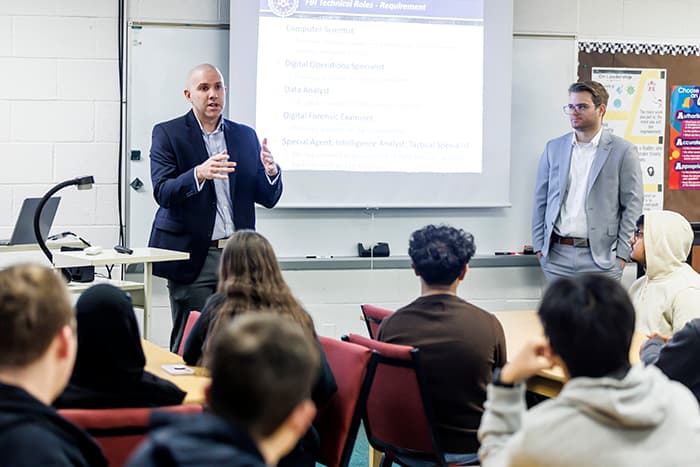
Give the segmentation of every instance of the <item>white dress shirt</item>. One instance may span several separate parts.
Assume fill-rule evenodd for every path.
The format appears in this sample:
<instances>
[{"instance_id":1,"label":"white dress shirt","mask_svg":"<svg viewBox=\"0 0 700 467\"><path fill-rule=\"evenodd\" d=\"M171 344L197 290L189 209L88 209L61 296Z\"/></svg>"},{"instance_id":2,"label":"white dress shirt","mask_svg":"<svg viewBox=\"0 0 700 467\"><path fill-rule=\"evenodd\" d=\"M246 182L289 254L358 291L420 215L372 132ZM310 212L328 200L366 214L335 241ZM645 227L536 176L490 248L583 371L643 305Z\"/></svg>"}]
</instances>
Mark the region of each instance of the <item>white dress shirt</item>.
<instances>
[{"instance_id":1,"label":"white dress shirt","mask_svg":"<svg viewBox=\"0 0 700 467\"><path fill-rule=\"evenodd\" d=\"M224 239L229 237L235 232L235 226L233 220L233 208L231 199L229 177L222 179L213 179L216 197L216 214L214 228L212 234L212 240ZM224 130L224 124L223 117L220 117L219 122L214 131L208 132L204 129L196 116L207 151L209 158L227 149ZM207 180L204 180L200 183L197 179L196 170L194 172L195 183L199 192L202 188ZM279 173L272 179L266 174L267 179L271 185L276 183L279 178Z\"/></svg>"},{"instance_id":2,"label":"white dress shirt","mask_svg":"<svg viewBox=\"0 0 700 467\"><path fill-rule=\"evenodd\" d=\"M229 177L222 179L213 179L216 196L216 214L214 228L212 234L212 240L215 240L227 238L234 233L235 229L233 221L233 212L230 193ZM219 122L214 131L208 133L202 126L197 118L209 158L227 149L226 144L223 127L223 119L221 116ZM196 178L196 170L195 173L195 182L200 192L206 180L200 184Z\"/></svg>"},{"instance_id":3,"label":"white dress shirt","mask_svg":"<svg viewBox=\"0 0 700 467\"><path fill-rule=\"evenodd\" d=\"M577 141L575 131L572 137L572 150L570 168L568 178L568 187L562 203L560 213L554 227L554 232L563 237L571 237L588 238L588 229L586 213L586 200L588 181L592 165L599 143L602 131L602 127L589 143L582 143Z\"/></svg>"}]
</instances>

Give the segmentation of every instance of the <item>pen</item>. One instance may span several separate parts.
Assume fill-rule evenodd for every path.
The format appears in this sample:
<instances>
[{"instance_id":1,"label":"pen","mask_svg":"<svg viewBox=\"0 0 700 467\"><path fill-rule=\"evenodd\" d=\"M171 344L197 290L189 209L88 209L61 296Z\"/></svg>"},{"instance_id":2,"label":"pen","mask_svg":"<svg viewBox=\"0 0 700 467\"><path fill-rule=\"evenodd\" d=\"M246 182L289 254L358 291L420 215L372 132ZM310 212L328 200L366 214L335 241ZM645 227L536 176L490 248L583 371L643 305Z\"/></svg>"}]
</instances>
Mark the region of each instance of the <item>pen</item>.
<instances>
[{"instance_id":1,"label":"pen","mask_svg":"<svg viewBox=\"0 0 700 467\"><path fill-rule=\"evenodd\" d=\"M495 255L517 255L518 253L514 251L497 251L496 250Z\"/></svg>"},{"instance_id":2,"label":"pen","mask_svg":"<svg viewBox=\"0 0 700 467\"><path fill-rule=\"evenodd\" d=\"M307 255L306 256L305 258L310 259L331 259L335 257L333 255L327 256L308 255Z\"/></svg>"}]
</instances>

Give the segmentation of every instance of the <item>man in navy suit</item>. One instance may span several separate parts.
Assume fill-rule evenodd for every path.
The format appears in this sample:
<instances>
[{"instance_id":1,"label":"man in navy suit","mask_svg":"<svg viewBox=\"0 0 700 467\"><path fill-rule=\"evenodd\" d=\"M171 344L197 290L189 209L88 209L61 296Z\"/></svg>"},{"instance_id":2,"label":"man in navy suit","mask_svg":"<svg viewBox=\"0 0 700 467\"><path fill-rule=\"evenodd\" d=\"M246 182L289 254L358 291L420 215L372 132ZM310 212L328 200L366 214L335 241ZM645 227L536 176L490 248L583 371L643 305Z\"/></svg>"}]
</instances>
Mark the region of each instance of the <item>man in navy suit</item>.
<instances>
[{"instance_id":1,"label":"man in navy suit","mask_svg":"<svg viewBox=\"0 0 700 467\"><path fill-rule=\"evenodd\" d=\"M282 184L280 170L267 146L267 140L263 138L262 147L253 128L222 118L226 89L222 74L213 65L203 64L191 69L184 95L192 106L192 110L180 118L157 124L153 129L150 155L152 180L155 199L159 206L152 227L149 246L189 252L190 260L155 263L153 269L155 275L168 279L168 285L173 323L170 344L172 352L178 349L188 314L192 310L201 310L206 300L216 290L218 279L218 265L221 253L218 241L229 237L236 229L255 229L255 202L271 209L277 203L282 193Z\"/></svg>"}]
</instances>

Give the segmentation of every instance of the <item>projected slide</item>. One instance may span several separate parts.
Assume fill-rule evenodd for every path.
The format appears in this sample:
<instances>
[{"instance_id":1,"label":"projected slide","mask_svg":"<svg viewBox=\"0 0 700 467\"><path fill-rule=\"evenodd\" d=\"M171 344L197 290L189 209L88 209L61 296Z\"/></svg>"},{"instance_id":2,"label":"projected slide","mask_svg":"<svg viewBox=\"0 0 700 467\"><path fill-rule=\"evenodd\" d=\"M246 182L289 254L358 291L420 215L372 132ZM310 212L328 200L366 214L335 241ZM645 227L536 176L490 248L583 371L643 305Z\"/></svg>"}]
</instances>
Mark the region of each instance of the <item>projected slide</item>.
<instances>
[{"instance_id":1,"label":"projected slide","mask_svg":"<svg viewBox=\"0 0 700 467\"><path fill-rule=\"evenodd\" d=\"M313 171L474 173L482 172L483 98L483 0L448 1L290 0L261 0L258 36L256 111L256 128L261 136L267 136L284 171L296 170Z\"/></svg>"}]
</instances>

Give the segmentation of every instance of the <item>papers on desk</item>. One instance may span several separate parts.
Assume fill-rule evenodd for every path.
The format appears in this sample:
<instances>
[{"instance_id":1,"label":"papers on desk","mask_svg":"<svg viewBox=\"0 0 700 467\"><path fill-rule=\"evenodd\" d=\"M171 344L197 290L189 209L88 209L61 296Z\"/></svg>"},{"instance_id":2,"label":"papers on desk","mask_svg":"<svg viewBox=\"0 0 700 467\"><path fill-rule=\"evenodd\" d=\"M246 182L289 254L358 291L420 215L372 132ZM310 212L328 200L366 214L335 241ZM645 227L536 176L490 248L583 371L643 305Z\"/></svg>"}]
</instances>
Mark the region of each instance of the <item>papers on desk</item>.
<instances>
[{"instance_id":1,"label":"papers on desk","mask_svg":"<svg viewBox=\"0 0 700 467\"><path fill-rule=\"evenodd\" d=\"M183 364L164 364L160 366L165 372L171 375L192 375L196 372L192 369Z\"/></svg>"}]
</instances>

